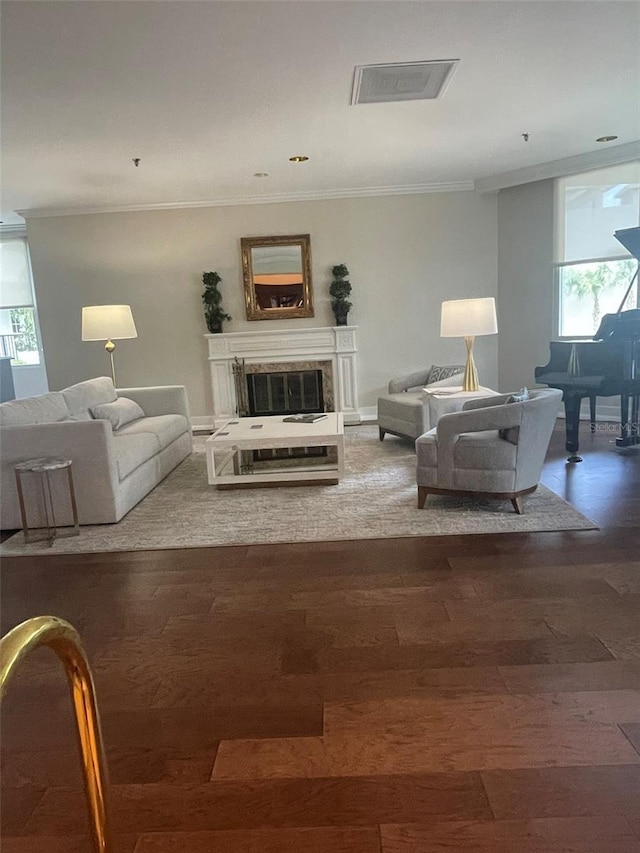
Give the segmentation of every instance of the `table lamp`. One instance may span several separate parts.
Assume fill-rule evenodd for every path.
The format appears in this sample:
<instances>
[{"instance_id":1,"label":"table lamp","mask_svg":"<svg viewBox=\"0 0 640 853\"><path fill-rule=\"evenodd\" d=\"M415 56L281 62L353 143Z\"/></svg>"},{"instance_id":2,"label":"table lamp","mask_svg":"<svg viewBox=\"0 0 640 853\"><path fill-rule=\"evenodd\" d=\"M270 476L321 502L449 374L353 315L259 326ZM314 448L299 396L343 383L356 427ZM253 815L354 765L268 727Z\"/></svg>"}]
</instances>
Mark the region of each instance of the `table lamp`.
<instances>
[{"instance_id":1,"label":"table lamp","mask_svg":"<svg viewBox=\"0 0 640 853\"><path fill-rule=\"evenodd\" d=\"M110 357L112 379L115 387L116 381L113 353L115 349L114 340L137 338L137 332L130 305L98 305L82 307L82 341L106 341L105 348Z\"/></svg>"},{"instance_id":2,"label":"table lamp","mask_svg":"<svg viewBox=\"0 0 640 853\"><path fill-rule=\"evenodd\" d=\"M495 302L494 297L442 301L441 312L441 337L464 337L467 350L467 358L462 386L464 391L475 391L479 388L477 372L473 356L473 344L475 336L494 334L498 332Z\"/></svg>"}]
</instances>

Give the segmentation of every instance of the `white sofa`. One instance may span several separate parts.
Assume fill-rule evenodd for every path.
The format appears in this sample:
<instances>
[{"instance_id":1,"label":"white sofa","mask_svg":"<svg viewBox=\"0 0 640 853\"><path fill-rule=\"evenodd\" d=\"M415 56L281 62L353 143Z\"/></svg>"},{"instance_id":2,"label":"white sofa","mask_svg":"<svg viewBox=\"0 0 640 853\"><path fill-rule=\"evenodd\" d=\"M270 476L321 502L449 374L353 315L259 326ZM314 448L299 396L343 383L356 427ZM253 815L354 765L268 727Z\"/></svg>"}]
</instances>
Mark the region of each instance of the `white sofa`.
<instances>
[{"instance_id":1,"label":"white sofa","mask_svg":"<svg viewBox=\"0 0 640 853\"><path fill-rule=\"evenodd\" d=\"M115 389L109 377L98 377L59 391L0 404L0 530L15 529L22 527L13 466L20 461L45 456L71 458L80 524L116 523L192 451L192 438L186 392L184 386L164 386L140 388ZM139 405L144 415L121 426L114 427L109 419L93 417L90 410L105 404L113 404L118 398L128 398ZM64 478L51 479L58 524L71 524L71 509L66 495ZM121 401L107 410L127 405Z\"/></svg>"}]
</instances>

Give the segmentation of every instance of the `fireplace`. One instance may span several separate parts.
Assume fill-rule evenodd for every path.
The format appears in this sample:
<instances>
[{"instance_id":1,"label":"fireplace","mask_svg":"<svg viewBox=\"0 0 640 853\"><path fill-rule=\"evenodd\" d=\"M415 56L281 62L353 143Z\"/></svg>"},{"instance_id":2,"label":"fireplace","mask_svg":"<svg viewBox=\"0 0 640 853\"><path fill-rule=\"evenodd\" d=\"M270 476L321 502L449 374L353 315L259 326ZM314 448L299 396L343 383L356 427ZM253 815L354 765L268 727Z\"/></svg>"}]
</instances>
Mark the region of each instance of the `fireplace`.
<instances>
[{"instance_id":1,"label":"fireplace","mask_svg":"<svg viewBox=\"0 0 640 853\"><path fill-rule=\"evenodd\" d=\"M321 370L290 370L265 373L249 373L246 378L249 415L254 416L320 412L324 411Z\"/></svg>"},{"instance_id":2,"label":"fireplace","mask_svg":"<svg viewBox=\"0 0 640 853\"><path fill-rule=\"evenodd\" d=\"M205 335L208 343L215 426L235 416L249 415L251 404L256 415L265 414L263 404L271 414L304 411L341 411L346 423L359 423L361 419L358 411L356 369L356 327L328 327L324 328L300 328L270 331L225 333ZM317 394L321 404L317 406L312 394ZM250 389L254 399L250 403Z\"/></svg>"},{"instance_id":3,"label":"fireplace","mask_svg":"<svg viewBox=\"0 0 640 853\"><path fill-rule=\"evenodd\" d=\"M243 360L235 359L232 367L237 408L237 415L259 417L265 415L282 415L330 411L334 411L334 401L331 363L326 361L248 364Z\"/></svg>"}]
</instances>

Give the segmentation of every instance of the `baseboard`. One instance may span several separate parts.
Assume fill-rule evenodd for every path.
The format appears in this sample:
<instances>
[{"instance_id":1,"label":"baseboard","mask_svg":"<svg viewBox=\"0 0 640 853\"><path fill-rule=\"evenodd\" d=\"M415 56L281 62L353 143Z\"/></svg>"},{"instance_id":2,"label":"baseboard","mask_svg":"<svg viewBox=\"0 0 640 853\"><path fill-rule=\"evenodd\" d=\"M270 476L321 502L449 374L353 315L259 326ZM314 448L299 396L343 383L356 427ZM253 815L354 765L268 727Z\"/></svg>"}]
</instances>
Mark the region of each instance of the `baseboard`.
<instances>
[{"instance_id":1,"label":"baseboard","mask_svg":"<svg viewBox=\"0 0 640 853\"><path fill-rule=\"evenodd\" d=\"M209 416L193 416L190 418L191 424L192 433L201 432L211 432L214 428L214 420L213 415Z\"/></svg>"},{"instance_id":2,"label":"baseboard","mask_svg":"<svg viewBox=\"0 0 640 853\"><path fill-rule=\"evenodd\" d=\"M360 414L361 422L377 422L377 406L372 406L370 407L365 407L360 409Z\"/></svg>"}]
</instances>

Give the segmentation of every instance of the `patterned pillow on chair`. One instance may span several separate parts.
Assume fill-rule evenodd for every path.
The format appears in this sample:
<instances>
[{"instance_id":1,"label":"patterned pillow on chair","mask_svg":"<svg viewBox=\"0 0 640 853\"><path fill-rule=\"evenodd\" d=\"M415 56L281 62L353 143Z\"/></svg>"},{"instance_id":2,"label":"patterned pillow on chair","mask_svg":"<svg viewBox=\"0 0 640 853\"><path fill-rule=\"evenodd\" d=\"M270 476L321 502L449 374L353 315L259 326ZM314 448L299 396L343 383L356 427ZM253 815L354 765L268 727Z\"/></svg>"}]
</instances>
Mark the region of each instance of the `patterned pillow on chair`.
<instances>
[{"instance_id":1,"label":"patterned pillow on chair","mask_svg":"<svg viewBox=\"0 0 640 853\"><path fill-rule=\"evenodd\" d=\"M499 430L499 436L513 444L517 445L519 437L519 427L503 428ZM512 393L506 401L506 403L514 403L527 401L529 398L529 392L527 387L522 387L518 393Z\"/></svg>"},{"instance_id":2,"label":"patterned pillow on chair","mask_svg":"<svg viewBox=\"0 0 640 853\"><path fill-rule=\"evenodd\" d=\"M511 394L509 399L507 401L508 403L523 402L529 400L529 392L527 386L521 388L519 392Z\"/></svg>"},{"instance_id":3,"label":"patterned pillow on chair","mask_svg":"<svg viewBox=\"0 0 640 853\"><path fill-rule=\"evenodd\" d=\"M427 384L431 384L464 373L464 368L455 364L454 366L432 366L429 373Z\"/></svg>"}]
</instances>

